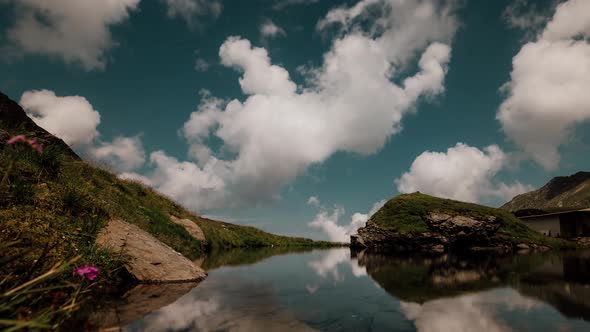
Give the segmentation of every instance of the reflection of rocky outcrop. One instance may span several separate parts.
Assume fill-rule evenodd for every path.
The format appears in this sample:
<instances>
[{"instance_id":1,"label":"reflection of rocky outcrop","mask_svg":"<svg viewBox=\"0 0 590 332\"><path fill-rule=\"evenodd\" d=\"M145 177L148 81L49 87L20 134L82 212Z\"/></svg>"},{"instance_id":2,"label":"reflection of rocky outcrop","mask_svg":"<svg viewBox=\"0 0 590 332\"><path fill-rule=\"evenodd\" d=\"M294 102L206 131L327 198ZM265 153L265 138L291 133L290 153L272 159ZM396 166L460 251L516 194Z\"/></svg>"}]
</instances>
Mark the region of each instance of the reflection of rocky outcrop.
<instances>
[{"instance_id":1,"label":"reflection of rocky outcrop","mask_svg":"<svg viewBox=\"0 0 590 332\"><path fill-rule=\"evenodd\" d=\"M106 305L104 309L96 312L89 318L87 325L88 329L96 328L111 329L116 330L117 327L123 326L143 317L151 312L157 310L174 302L198 285L195 283L176 283L174 284L150 285L142 284L137 286L126 293L117 301Z\"/></svg>"},{"instance_id":2,"label":"reflection of rocky outcrop","mask_svg":"<svg viewBox=\"0 0 590 332\"><path fill-rule=\"evenodd\" d=\"M384 289L392 295L404 301L421 302L440 297L452 296L466 292L479 290L501 285L502 281L506 279L509 271L498 264L498 260L490 256L481 256L469 258L462 258L450 255L445 255L434 257L421 257L417 256L407 257L362 252L356 254L360 265L366 267L367 273Z\"/></svg>"},{"instance_id":3,"label":"reflection of rocky outcrop","mask_svg":"<svg viewBox=\"0 0 590 332\"><path fill-rule=\"evenodd\" d=\"M393 296L403 301L417 303L423 303L497 287L511 287L529 297L538 299L549 304L567 317L584 319L590 322L590 253L584 254L575 253L563 256L552 254L521 255L506 257L485 255L460 257L451 255L444 255L429 257L384 255L363 251L355 254L360 265L366 268L368 275L373 279L386 291Z\"/></svg>"},{"instance_id":4,"label":"reflection of rocky outcrop","mask_svg":"<svg viewBox=\"0 0 590 332\"><path fill-rule=\"evenodd\" d=\"M251 281L221 274L207 280L174 303L152 313L148 315L141 320L124 327L122 331L140 331L144 332L157 331L314 331L309 327L300 321L291 313L278 304L274 289L268 283Z\"/></svg>"}]
</instances>

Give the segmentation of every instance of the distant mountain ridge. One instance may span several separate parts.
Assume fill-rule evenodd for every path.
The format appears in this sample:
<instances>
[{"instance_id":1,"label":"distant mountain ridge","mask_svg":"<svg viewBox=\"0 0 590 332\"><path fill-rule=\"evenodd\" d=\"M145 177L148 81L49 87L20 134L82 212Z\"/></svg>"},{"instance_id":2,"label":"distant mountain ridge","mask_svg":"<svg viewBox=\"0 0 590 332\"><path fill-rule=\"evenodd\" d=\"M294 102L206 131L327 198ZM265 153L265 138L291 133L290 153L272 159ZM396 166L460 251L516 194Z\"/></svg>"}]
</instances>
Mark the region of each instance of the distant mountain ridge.
<instances>
[{"instance_id":1,"label":"distant mountain ridge","mask_svg":"<svg viewBox=\"0 0 590 332\"><path fill-rule=\"evenodd\" d=\"M524 210L547 210L573 208L586 208L590 207L590 172L581 171L572 175L555 177L538 190L516 196L510 201L500 208L514 212Z\"/></svg>"}]
</instances>

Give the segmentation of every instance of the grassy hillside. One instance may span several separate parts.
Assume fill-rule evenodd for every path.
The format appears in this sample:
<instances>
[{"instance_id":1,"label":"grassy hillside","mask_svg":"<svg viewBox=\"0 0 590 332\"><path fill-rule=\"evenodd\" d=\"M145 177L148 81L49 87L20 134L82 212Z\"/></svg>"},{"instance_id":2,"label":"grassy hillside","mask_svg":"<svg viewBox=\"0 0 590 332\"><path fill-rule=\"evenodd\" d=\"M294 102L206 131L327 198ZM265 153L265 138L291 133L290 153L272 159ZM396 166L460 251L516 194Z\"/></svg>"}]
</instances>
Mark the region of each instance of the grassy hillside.
<instances>
[{"instance_id":1,"label":"grassy hillside","mask_svg":"<svg viewBox=\"0 0 590 332\"><path fill-rule=\"evenodd\" d=\"M498 233L514 243L530 243L545 244L554 248L573 247L569 242L547 237L531 229L507 211L480 205L447 199L443 199L419 193L411 193L397 196L389 201L376 213L370 219L382 228L404 234L415 232L419 233L429 231L428 225L424 220L426 215L431 212L441 212L452 216L461 215L476 218L486 218L491 215L501 221L501 226Z\"/></svg>"},{"instance_id":2,"label":"grassy hillside","mask_svg":"<svg viewBox=\"0 0 590 332\"><path fill-rule=\"evenodd\" d=\"M579 172L569 176L555 177L545 185L539 189L534 191L516 196L511 200L500 208L513 212L524 210L535 210L539 213L554 211L562 209L569 210L573 208L586 208L590 207L590 172Z\"/></svg>"},{"instance_id":3,"label":"grassy hillside","mask_svg":"<svg viewBox=\"0 0 590 332\"><path fill-rule=\"evenodd\" d=\"M97 235L110 219L118 218L138 226L190 259L197 259L208 250L238 247L285 246L294 247L324 245L307 239L284 237L270 234L254 228L235 225L201 218L184 209L176 203L139 183L122 180L115 175L80 159L65 143L34 124L17 104L0 93L0 304L0 327L13 326L48 328L60 323L79 308L80 301L114 289L128 277L122 268L122 258L98 248L93 244ZM207 240L202 242L195 239L182 227L170 221L170 215L193 220L201 227ZM83 264L99 267L99 278L91 282L73 274L72 269ZM16 135L25 135L29 139L33 138L44 147L41 153L25 142L7 144L7 140Z\"/></svg>"}]
</instances>

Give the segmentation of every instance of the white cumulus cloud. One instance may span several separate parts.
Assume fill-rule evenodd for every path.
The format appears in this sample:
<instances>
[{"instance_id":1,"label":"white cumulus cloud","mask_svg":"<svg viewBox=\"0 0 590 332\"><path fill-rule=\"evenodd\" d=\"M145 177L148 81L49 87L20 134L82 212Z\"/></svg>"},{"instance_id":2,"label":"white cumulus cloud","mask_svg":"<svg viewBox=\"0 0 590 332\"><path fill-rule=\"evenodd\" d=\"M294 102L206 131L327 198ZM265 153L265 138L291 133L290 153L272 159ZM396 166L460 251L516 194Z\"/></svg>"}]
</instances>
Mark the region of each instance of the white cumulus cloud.
<instances>
[{"instance_id":1,"label":"white cumulus cloud","mask_svg":"<svg viewBox=\"0 0 590 332\"><path fill-rule=\"evenodd\" d=\"M339 206L334 207L331 212L326 208L321 205L319 199L313 195L308 201L308 204L319 207L320 211L316 216L313 221L308 224L311 227L317 228L323 231L328 237L330 241L343 242L350 242L350 236L356 233L360 227L364 227L368 219L380 209L386 202L386 200L379 201L374 204L368 213L361 213L357 212L352 215L350 223L343 225L339 223L345 212L344 208Z\"/></svg>"},{"instance_id":2,"label":"white cumulus cloud","mask_svg":"<svg viewBox=\"0 0 590 332\"><path fill-rule=\"evenodd\" d=\"M490 145L483 150L460 143L450 148L445 152L436 152L426 151L419 155L413 162L409 170L396 180L397 188L401 193L409 193L418 191L439 197L448 198L470 202L480 202L495 198L499 198L506 201L517 195L532 190L532 186L517 182L510 184L495 181L494 176L509 163L508 156L496 145Z\"/></svg>"},{"instance_id":3,"label":"white cumulus cloud","mask_svg":"<svg viewBox=\"0 0 590 332\"><path fill-rule=\"evenodd\" d=\"M518 29L531 30L534 32L545 24L548 20L547 16L538 9L535 3L527 0L514 0L511 4L507 6L502 15L503 18L509 27Z\"/></svg>"},{"instance_id":4,"label":"white cumulus cloud","mask_svg":"<svg viewBox=\"0 0 590 332\"><path fill-rule=\"evenodd\" d=\"M145 176L143 176L134 172L123 172L118 175L119 178L126 180L133 181L141 183L146 186L153 187L152 180Z\"/></svg>"},{"instance_id":5,"label":"white cumulus cloud","mask_svg":"<svg viewBox=\"0 0 590 332\"><path fill-rule=\"evenodd\" d=\"M319 207L320 203L318 197L314 196L310 196L307 202L307 204L308 204L312 206Z\"/></svg>"},{"instance_id":6,"label":"white cumulus cloud","mask_svg":"<svg viewBox=\"0 0 590 332\"><path fill-rule=\"evenodd\" d=\"M97 127L100 122L100 113L94 109L87 99L81 96L57 96L53 91L47 90L33 90L27 91L21 95L20 104L26 111L36 124L62 139L69 145L76 146L90 144L98 135Z\"/></svg>"},{"instance_id":7,"label":"white cumulus cloud","mask_svg":"<svg viewBox=\"0 0 590 332\"><path fill-rule=\"evenodd\" d=\"M195 17L209 15L215 18L221 14L223 7L221 2L216 0L162 0L167 6L167 15L171 18L179 17L185 20L189 27L192 27L195 23Z\"/></svg>"},{"instance_id":8,"label":"white cumulus cloud","mask_svg":"<svg viewBox=\"0 0 590 332\"><path fill-rule=\"evenodd\" d=\"M140 136L132 137L124 137L117 137L111 142L101 142L89 148L87 153L91 156L92 159L104 162L113 167L116 171L123 172L134 170L142 166L145 161L145 154L142 142Z\"/></svg>"},{"instance_id":9,"label":"white cumulus cloud","mask_svg":"<svg viewBox=\"0 0 590 332\"><path fill-rule=\"evenodd\" d=\"M16 20L14 26L10 27L7 32L8 39L14 43L21 50L27 53L47 55L60 58L66 63L74 63L79 64L87 70L104 69L107 61L105 53L115 45L110 30L111 26L121 23L128 18L129 12L137 8L140 0L112 0L106 1L84 0L7 0L15 5L16 11Z\"/></svg>"},{"instance_id":10,"label":"white cumulus cloud","mask_svg":"<svg viewBox=\"0 0 590 332\"><path fill-rule=\"evenodd\" d=\"M81 96L57 96L53 90L31 90L23 93L19 103L35 123L52 134L62 139L78 152L88 156L96 161L103 162L120 172L130 171L141 167L145 160L145 154L141 140L139 136L132 137L118 136L111 142L101 141L99 131L97 130L101 117L86 98Z\"/></svg>"},{"instance_id":11,"label":"white cumulus cloud","mask_svg":"<svg viewBox=\"0 0 590 332\"><path fill-rule=\"evenodd\" d=\"M150 154L150 162L154 167L154 171L148 176L149 182L152 186L164 194L176 200L185 206L195 210L207 210L220 206L221 202L226 202L225 191L225 180L216 174L223 174L224 163L213 159L209 160L202 168L191 162L181 162L162 151L157 151ZM131 175L138 179L143 179L134 175Z\"/></svg>"},{"instance_id":12,"label":"white cumulus cloud","mask_svg":"<svg viewBox=\"0 0 590 332\"><path fill-rule=\"evenodd\" d=\"M209 70L210 65L205 59L198 57L195 61L195 70L199 72L205 72Z\"/></svg>"},{"instance_id":13,"label":"white cumulus cloud","mask_svg":"<svg viewBox=\"0 0 590 332\"><path fill-rule=\"evenodd\" d=\"M239 84L246 97L242 100L222 100L206 94L198 111L192 114L182 130L190 145L190 155L196 161L155 163L155 167L173 167L174 171L155 169L162 179L156 183L166 187L169 194L196 210L226 206L232 204L255 203L275 199L283 186L302 173L311 165L323 162L337 151L347 151L366 155L379 151L390 136L400 132L402 117L407 113L414 111L419 100L436 96L444 91L443 83L451 51L449 44L457 27L452 2L428 0L419 2L373 1L380 6L377 11L369 6L363 10L352 13L352 9L348 9L347 20L324 25L338 24L351 31L336 37L321 66L310 70L310 83L299 87L291 80L289 72L281 66L273 64L266 49L253 46L250 41L239 37L230 37L221 45L219 53L222 65L233 68L241 73ZM189 187L173 177L164 178L179 171L178 164L183 164L181 171L191 173L196 177ZM367 10L381 15L368 26L362 17ZM416 57L419 62L415 72L408 71L407 64ZM207 142L213 138L223 145L213 152ZM161 159L171 160L161 152Z\"/></svg>"},{"instance_id":14,"label":"white cumulus cloud","mask_svg":"<svg viewBox=\"0 0 590 332\"><path fill-rule=\"evenodd\" d=\"M507 98L500 106L497 116L505 133L533 159L545 168L551 170L558 168L560 157L558 148L569 140L576 125L590 120L590 45L590 0L569 0L558 5L554 15L536 39L525 44L513 59L513 68L510 81L503 86L502 90L506 92Z\"/></svg>"},{"instance_id":15,"label":"white cumulus cloud","mask_svg":"<svg viewBox=\"0 0 590 332\"><path fill-rule=\"evenodd\" d=\"M286 32L282 28L278 26L274 23L272 21L268 20L260 26L260 34L261 34L263 38L272 38L280 36L285 36Z\"/></svg>"},{"instance_id":16,"label":"white cumulus cloud","mask_svg":"<svg viewBox=\"0 0 590 332\"><path fill-rule=\"evenodd\" d=\"M281 10L287 7L301 5L307 5L319 2L319 0L279 0L271 7L275 10Z\"/></svg>"}]
</instances>

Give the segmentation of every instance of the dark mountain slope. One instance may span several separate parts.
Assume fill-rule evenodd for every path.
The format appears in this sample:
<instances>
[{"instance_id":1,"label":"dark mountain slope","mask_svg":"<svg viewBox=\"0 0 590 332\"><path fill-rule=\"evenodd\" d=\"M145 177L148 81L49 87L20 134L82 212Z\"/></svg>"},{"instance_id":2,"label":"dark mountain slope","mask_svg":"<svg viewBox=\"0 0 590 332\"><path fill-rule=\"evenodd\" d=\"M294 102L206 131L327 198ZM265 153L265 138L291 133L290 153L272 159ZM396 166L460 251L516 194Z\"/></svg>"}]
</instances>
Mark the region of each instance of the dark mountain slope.
<instances>
[{"instance_id":1,"label":"dark mountain slope","mask_svg":"<svg viewBox=\"0 0 590 332\"><path fill-rule=\"evenodd\" d=\"M572 175L556 177L539 189L534 191L516 196L509 202L503 205L501 208L513 212L524 210L543 210L585 208L590 207L590 172L579 172Z\"/></svg>"}]
</instances>

